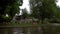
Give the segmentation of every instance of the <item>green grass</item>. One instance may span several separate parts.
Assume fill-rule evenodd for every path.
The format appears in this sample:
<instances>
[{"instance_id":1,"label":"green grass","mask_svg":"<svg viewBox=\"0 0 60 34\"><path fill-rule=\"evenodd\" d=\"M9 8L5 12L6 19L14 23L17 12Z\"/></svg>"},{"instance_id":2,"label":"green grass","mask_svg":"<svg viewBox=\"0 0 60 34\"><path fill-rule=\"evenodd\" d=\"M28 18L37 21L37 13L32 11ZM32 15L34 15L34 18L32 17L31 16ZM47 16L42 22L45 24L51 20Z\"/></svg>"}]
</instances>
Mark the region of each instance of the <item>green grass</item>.
<instances>
[{"instance_id":1,"label":"green grass","mask_svg":"<svg viewBox=\"0 0 60 34\"><path fill-rule=\"evenodd\" d=\"M31 27L36 26L40 26L40 24L36 24L28 23L12 23L8 24L0 24L0 26L11 27L28 27L33 26Z\"/></svg>"},{"instance_id":2,"label":"green grass","mask_svg":"<svg viewBox=\"0 0 60 34\"><path fill-rule=\"evenodd\" d=\"M34 24L30 22L31 23L12 23L4 24L0 24L0 27L3 27L1 26L6 27L30 27L31 25L31 27L35 26L39 27L40 26L51 26L51 24L39 24L41 23Z\"/></svg>"}]
</instances>

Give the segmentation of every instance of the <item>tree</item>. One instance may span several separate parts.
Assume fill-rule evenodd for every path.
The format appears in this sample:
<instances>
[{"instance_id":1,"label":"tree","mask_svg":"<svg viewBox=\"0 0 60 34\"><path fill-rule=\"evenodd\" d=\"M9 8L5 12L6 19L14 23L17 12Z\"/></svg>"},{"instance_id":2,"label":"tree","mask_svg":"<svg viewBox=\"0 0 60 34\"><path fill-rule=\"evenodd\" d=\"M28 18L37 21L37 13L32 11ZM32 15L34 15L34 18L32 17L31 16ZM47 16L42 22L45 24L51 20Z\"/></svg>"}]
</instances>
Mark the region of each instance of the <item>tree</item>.
<instances>
[{"instance_id":1,"label":"tree","mask_svg":"<svg viewBox=\"0 0 60 34\"><path fill-rule=\"evenodd\" d=\"M27 13L27 9L25 8L26 9L22 9L22 15L24 18L24 19L29 17L29 14Z\"/></svg>"},{"instance_id":2,"label":"tree","mask_svg":"<svg viewBox=\"0 0 60 34\"><path fill-rule=\"evenodd\" d=\"M6 19L7 19L7 22L9 20L10 21L13 18L13 16L15 16L16 13L18 13L21 10L19 9L19 4L20 6L22 5L22 0L0 0L0 23L5 22ZM6 13L8 15L8 17L6 17ZM21 3L21 4L20 4Z\"/></svg>"},{"instance_id":3,"label":"tree","mask_svg":"<svg viewBox=\"0 0 60 34\"><path fill-rule=\"evenodd\" d=\"M43 22L45 18L50 19L54 18L55 16L56 18L58 14L57 13L58 10L57 9L56 2L55 4L56 0L32 0L34 1L30 0L31 10L32 14L31 15L36 18L37 18L42 21L41 24L44 24L44 22ZM41 29L43 32L42 33L44 34L44 27L45 26L40 27L43 29Z\"/></svg>"},{"instance_id":4,"label":"tree","mask_svg":"<svg viewBox=\"0 0 60 34\"><path fill-rule=\"evenodd\" d=\"M57 7L55 2L57 1L55 0L34 0L32 1L33 0L29 1L32 3L30 3L31 7L32 12L31 10L32 13L32 16L39 19L40 21L40 18L43 24L43 20L46 18L51 19L54 17L52 16L57 16L57 12L56 14L57 10Z\"/></svg>"}]
</instances>

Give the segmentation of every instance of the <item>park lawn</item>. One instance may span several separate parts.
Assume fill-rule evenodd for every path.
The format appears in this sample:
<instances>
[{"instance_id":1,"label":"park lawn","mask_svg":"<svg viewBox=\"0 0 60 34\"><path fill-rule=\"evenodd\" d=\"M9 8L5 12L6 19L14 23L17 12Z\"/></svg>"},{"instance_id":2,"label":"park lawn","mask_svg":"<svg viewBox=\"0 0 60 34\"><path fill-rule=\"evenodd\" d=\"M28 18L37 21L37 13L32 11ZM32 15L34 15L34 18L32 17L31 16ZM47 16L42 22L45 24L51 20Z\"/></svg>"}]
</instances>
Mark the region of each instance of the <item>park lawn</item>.
<instances>
[{"instance_id":1,"label":"park lawn","mask_svg":"<svg viewBox=\"0 0 60 34\"><path fill-rule=\"evenodd\" d=\"M2 24L0 24L0 27L28 27L32 26L30 27L37 26L37 27L44 26L50 26L52 24L47 24L35 23L30 23L32 22L28 23L23 23L25 22L20 23L16 23L12 22L14 23Z\"/></svg>"},{"instance_id":2,"label":"park lawn","mask_svg":"<svg viewBox=\"0 0 60 34\"><path fill-rule=\"evenodd\" d=\"M33 26L31 27L36 26L40 26L40 24L36 24L30 23L12 23L10 24L0 24L0 27L28 27Z\"/></svg>"}]
</instances>

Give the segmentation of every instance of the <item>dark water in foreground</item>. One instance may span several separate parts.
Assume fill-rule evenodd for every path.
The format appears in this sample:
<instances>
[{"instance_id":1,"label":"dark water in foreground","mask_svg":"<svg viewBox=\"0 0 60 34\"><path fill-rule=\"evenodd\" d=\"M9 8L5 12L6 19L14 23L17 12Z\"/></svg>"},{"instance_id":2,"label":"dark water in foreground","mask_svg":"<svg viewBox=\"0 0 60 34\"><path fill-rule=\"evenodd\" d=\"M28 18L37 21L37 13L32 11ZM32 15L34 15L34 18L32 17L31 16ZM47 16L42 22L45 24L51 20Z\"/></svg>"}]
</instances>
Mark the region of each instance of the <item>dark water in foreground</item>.
<instances>
[{"instance_id":1,"label":"dark water in foreground","mask_svg":"<svg viewBox=\"0 0 60 34\"><path fill-rule=\"evenodd\" d=\"M52 26L48 26L38 27L0 27L0 34L60 34L60 24L59 26L55 26L51 25Z\"/></svg>"},{"instance_id":2,"label":"dark water in foreground","mask_svg":"<svg viewBox=\"0 0 60 34\"><path fill-rule=\"evenodd\" d=\"M42 32L40 30L42 29L39 27L13 27L15 28L11 27L9 28L0 28L0 34L37 34Z\"/></svg>"}]
</instances>

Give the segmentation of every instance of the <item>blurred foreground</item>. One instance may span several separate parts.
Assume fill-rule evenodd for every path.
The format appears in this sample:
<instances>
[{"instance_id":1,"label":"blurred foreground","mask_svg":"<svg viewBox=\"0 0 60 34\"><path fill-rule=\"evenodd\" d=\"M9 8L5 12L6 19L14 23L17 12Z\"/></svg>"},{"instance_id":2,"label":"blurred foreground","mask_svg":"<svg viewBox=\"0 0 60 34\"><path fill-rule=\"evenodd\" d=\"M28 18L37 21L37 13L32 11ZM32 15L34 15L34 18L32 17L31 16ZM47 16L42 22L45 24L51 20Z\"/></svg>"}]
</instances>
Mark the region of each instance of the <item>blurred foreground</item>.
<instances>
[{"instance_id":1,"label":"blurred foreground","mask_svg":"<svg viewBox=\"0 0 60 34\"><path fill-rule=\"evenodd\" d=\"M20 27L14 26L15 27L11 26L0 26L0 34L60 34L60 24L44 24L40 26L35 26L31 25L33 26L24 27Z\"/></svg>"}]
</instances>

